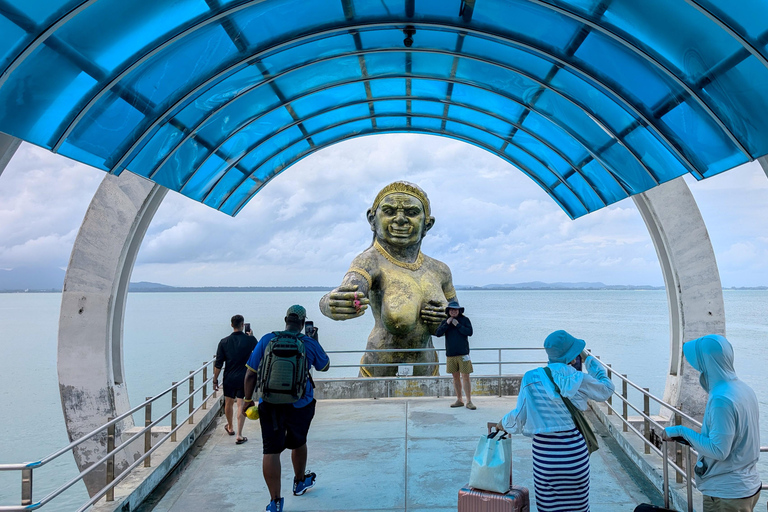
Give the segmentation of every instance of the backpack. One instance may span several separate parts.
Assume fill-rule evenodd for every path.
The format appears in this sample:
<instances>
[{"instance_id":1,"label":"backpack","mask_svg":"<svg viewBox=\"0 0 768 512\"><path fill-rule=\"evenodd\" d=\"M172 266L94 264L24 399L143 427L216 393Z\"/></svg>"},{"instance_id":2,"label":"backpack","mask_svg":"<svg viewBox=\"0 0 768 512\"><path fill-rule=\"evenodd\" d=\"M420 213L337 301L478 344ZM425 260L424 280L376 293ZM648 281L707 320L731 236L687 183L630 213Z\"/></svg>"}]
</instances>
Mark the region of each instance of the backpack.
<instances>
[{"instance_id":1,"label":"backpack","mask_svg":"<svg viewBox=\"0 0 768 512\"><path fill-rule=\"evenodd\" d=\"M258 368L258 387L261 393L261 398L266 402L274 404L291 404L296 402L305 395L308 375L306 353L304 343L301 339L301 334L284 331L272 333L276 336L268 343L263 357Z\"/></svg>"}]
</instances>

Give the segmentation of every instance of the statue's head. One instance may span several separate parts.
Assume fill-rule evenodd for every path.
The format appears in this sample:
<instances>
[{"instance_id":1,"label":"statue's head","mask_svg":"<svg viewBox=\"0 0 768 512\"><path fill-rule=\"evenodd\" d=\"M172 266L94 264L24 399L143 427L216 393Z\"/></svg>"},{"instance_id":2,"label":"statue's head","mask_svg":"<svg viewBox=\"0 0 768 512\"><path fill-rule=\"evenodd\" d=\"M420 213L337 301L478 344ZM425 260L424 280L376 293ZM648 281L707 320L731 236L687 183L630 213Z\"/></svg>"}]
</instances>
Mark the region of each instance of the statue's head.
<instances>
[{"instance_id":1,"label":"statue's head","mask_svg":"<svg viewBox=\"0 0 768 512\"><path fill-rule=\"evenodd\" d=\"M431 215L430 203L425 192L417 185L404 181L396 181L384 187L377 195L372 206L367 212L367 218L377 239L396 246L408 246L420 243L427 232L434 225L435 219Z\"/></svg>"}]
</instances>

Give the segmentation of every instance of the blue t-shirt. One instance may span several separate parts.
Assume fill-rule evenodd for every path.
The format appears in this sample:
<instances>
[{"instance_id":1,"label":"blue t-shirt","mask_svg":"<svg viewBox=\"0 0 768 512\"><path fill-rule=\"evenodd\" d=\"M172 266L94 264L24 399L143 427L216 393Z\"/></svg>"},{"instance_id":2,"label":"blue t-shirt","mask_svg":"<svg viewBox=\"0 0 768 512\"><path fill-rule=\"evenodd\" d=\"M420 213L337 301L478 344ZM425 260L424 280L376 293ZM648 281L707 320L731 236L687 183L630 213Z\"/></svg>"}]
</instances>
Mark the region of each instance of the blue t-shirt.
<instances>
[{"instance_id":1,"label":"blue t-shirt","mask_svg":"<svg viewBox=\"0 0 768 512\"><path fill-rule=\"evenodd\" d=\"M309 336L301 335L300 339L304 342L308 371L313 367L322 372L327 371L330 366L330 359L317 341ZM275 337L275 333L268 333L261 338L252 353L246 365L252 371L256 372L263 357L268 343ZM304 407L313 401L313 387L307 379L306 390L304 396L292 405L298 408Z\"/></svg>"}]
</instances>

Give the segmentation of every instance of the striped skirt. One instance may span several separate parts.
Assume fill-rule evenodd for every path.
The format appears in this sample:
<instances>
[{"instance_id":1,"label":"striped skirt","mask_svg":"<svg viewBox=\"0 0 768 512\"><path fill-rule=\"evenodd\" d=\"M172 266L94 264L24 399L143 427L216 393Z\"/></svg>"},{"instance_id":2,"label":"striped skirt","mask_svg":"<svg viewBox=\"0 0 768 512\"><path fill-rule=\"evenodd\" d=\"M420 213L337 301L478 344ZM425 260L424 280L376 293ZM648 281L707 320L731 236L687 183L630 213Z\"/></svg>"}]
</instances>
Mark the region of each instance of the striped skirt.
<instances>
[{"instance_id":1,"label":"striped skirt","mask_svg":"<svg viewBox=\"0 0 768 512\"><path fill-rule=\"evenodd\" d=\"M534 435L532 446L536 505L539 512L589 512L589 492L590 476L589 455L585 441L579 431L575 429L569 431L538 434Z\"/></svg>"}]
</instances>

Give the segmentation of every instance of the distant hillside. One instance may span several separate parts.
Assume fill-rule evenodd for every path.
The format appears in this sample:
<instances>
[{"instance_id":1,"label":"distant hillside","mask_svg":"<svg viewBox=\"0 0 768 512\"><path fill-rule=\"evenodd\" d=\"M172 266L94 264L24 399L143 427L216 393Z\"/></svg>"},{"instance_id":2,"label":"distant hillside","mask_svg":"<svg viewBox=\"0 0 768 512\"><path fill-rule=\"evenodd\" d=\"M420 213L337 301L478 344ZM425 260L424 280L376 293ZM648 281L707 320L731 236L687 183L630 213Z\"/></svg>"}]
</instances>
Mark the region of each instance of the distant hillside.
<instances>
[{"instance_id":1,"label":"distant hillside","mask_svg":"<svg viewBox=\"0 0 768 512\"><path fill-rule=\"evenodd\" d=\"M510 284L492 284L481 286L456 286L456 289L467 290L653 290L664 289L664 287L658 287L646 285L607 285L601 282L576 282L572 283L564 282L547 283L538 281L529 282Z\"/></svg>"},{"instance_id":2,"label":"distant hillside","mask_svg":"<svg viewBox=\"0 0 768 512\"><path fill-rule=\"evenodd\" d=\"M11 270L4 270L0 269L0 292L21 291L55 291L60 292L62 289L65 275L65 271L57 267L18 267Z\"/></svg>"}]
</instances>

